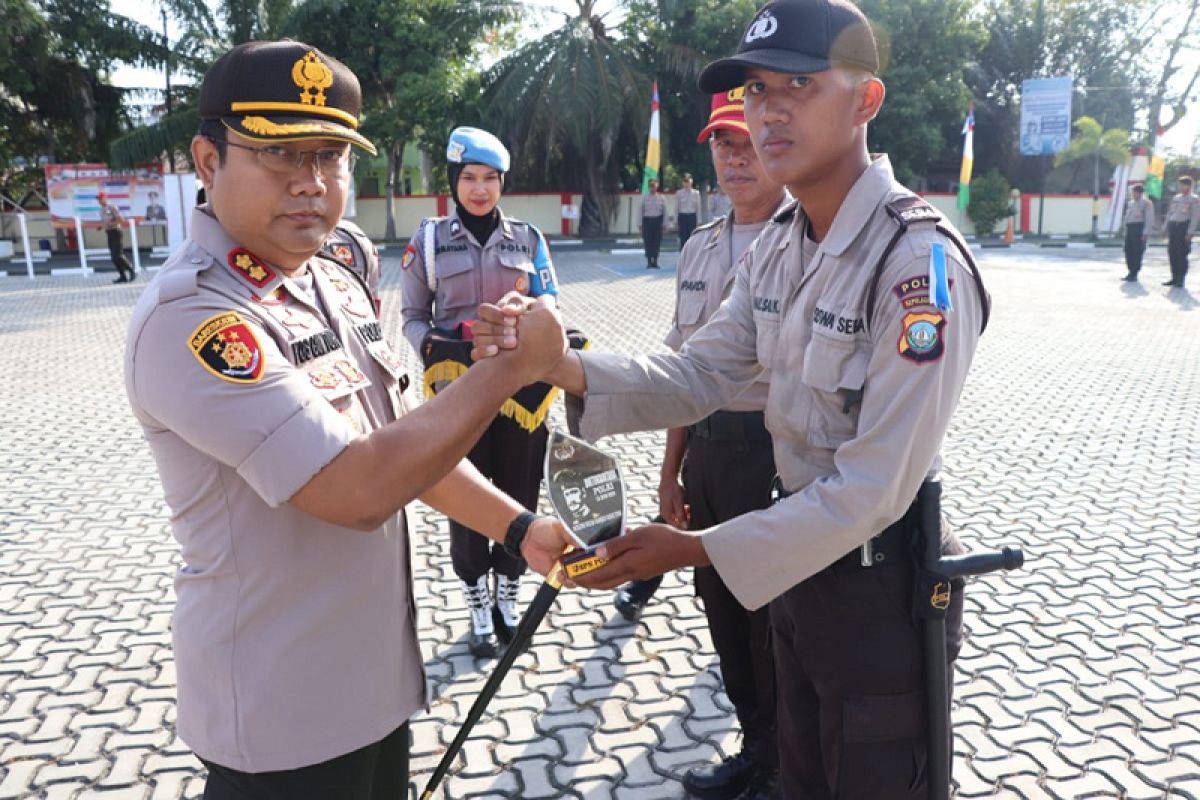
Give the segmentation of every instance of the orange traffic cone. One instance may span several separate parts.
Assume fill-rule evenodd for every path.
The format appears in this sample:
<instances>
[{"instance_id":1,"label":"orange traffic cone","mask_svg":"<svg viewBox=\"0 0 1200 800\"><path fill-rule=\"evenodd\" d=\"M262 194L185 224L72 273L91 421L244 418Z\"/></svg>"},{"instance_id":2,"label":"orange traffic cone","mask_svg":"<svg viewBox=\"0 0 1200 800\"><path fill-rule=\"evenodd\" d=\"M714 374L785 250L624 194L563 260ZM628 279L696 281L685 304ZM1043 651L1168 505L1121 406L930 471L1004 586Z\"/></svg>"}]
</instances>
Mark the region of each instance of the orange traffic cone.
<instances>
[{"instance_id":1,"label":"orange traffic cone","mask_svg":"<svg viewBox=\"0 0 1200 800\"><path fill-rule=\"evenodd\" d=\"M1013 218L1010 216L1007 220L1007 224L1006 231L1004 235L1004 241L1006 245L1011 246L1014 240L1014 233Z\"/></svg>"}]
</instances>

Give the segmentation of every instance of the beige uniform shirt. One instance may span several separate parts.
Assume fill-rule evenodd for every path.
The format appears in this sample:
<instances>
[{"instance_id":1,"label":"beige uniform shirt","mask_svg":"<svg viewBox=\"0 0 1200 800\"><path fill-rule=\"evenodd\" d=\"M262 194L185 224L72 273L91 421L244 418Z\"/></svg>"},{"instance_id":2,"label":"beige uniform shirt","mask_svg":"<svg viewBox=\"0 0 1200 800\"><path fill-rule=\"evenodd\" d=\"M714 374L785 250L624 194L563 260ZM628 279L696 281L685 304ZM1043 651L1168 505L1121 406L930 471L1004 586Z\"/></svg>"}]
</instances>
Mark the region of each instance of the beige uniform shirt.
<instances>
[{"instance_id":1,"label":"beige uniform shirt","mask_svg":"<svg viewBox=\"0 0 1200 800\"><path fill-rule=\"evenodd\" d=\"M122 216L117 208L111 204L102 207L100 212L102 224L106 230L113 229L118 229L122 227L124 221Z\"/></svg>"},{"instance_id":2,"label":"beige uniform shirt","mask_svg":"<svg viewBox=\"0 0 1200 800\"><path fill-rule=\"evenodd\" d=\"M915 223L894 249L879 280L873 314L867 319L866 300L874 266L897 228L885 205L912 194L895 181L887 157L878 157L853 186L823 241L804 257L805 216L799 208L777 215L738 267L732 291L710 322L690 338L679 354L638 357L592 352L582 354L588 386L581 432L591 438L610 433L683 426L727 405L767 370L771 371L765 416L781 481L793 495L768 509L747 514L704 531L703 542L710 559L737 599L749 609L758 608L864 543L906 513L923 479L936 473L940 448L973 359L983 314L976 285L952 243L929 223ZM954 310L941 311L929 304L928 276L933 245L944 248Z\"/></svg>"},{"instance_id":3,"label":"beige uniform shirt","mask_svg":"<svg viewBox=\"0 0 1200 800\"><path fill-rule=\"evenodd\" d=\"M676 214L698 214L700 207L700 192L694 188L690 189L681 189L675 192L676 206Z\"/></svg>"},{"instance_id":4,"label":"beige uniform shirt","mask_svg":"<svg viewBox=\"0 0 1200 800\"><path fill-rule=\"evenodd\" d=\"M1191 193L1187 194L1176 194L1172 199L1166 217L1166 223L1188 222L1188 227L1187 231L1189 236L1193 235L1200 224L1200 196Z\"/></svg>"},{"instance_id":5,"label":"beige uniform shirt","mask_svg":"<svg viewBox=\"0 0 1200 800\"><path fill-rule=\"evenodd\" d=\"M639 217L665 217L666 209L665 201L661 193L646 193L641 196L639 208Z\"/></svg>"},{"instance_id":6,"label":"beige uniform shirt","mask_svg":"<svg viewBox=\"0 0 1200 800\"><path fill-rule=\"evenodd\" d=\"M404 414L401 364L383 339L371 299L353 276L324 257L308 263L310 281L287 278L231 240L214 217L199 209L193 213L190 239L171 257L138 300L130 324L125 363L127 395L155 458L183 563L174 581L177 601L172 627L178 686L178 731L199 757L248 772L289 769L322 762L384 738L425 704L425 677L416 635L407 529L403 513L369 534L321 521L288 504L289 499L357 437Z\"/></svg>"},{"instance_id":7,"label":"beige uniform shirt","mask_svg":"<svg viewBox=\"0 0 1200 800\"><path fill-rule=\"evenodd\" d=\"M697 229L681 251L676 278L676 304L672 327L664 338L664 343L677 353L689 338L704 326L734 288L735 266L744 253L735 253L733 239L734 224L730 217L723 217ZM765 371L740 395L724 409L732 411L760 411L765 410L770 371Z\"/></svg>"},{"instance_id":8,"label":"beige uniform shirt","mask_svg":"<svg viewBox=\"0 0 1200 800\"><path fill-rule=\"evenodd\" d=\"M539 230L532 225L501 215L501 221L486 243L478 243L454 213L445 217L425 219L418 228L402 256L402 306L403 334L419 355L422 340L434 326L449 331L464 321L477 319L479 304L496 302L511 290L534 297L544 294L557 295L557 280L548 246ZM430 262L435 271L431 282L429 273Z\"/></svg>"},{"instance_id":9,"label":"beige uniform shirt","mask_svg":"<svg viewBox=\"0 0 1200 800\"><path fill-rule=\"evenodd\" d=\"M1153 202L1148 198L1144 196L1140 199L1134 198L1127 204L1124 221L1124 225L1137 224L1144 224L1144 230L1146 234L1150 233L1155 223L1155 216Z\"/></svg>"}]
</instances>

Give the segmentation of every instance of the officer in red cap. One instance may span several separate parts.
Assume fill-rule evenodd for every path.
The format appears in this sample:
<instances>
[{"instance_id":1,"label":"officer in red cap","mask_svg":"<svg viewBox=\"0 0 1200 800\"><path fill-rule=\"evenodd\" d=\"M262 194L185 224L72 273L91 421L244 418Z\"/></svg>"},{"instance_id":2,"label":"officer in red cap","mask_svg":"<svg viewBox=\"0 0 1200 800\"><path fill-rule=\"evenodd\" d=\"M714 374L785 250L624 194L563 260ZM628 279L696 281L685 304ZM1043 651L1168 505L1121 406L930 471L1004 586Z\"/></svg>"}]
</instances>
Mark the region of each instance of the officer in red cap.
<instances>
[{"instance_id":1,"label":"officer in red cap","mask_svg":"<svg viewBox=\"0 0 1200 800\"><path fill-rule=\"evenodd\" d=\"M708 144L719 185L732 204L732 211L697 229L682 249L677 270L675 315L664 343L676 352L709 320L732 290L737 262L774 215L790 200L783 186L766 175L754 150L744 116L744 91L739 87L713 95L709 121L696 140ZM771 442L763 417L768 385L766 373L738 398L693 425L669 429L658 490L660 517L673 526L700 530L768 505L775 468ZM691 795L708 800L766 800L774 796L778 767L775 718L775 683L767 608L750 611L740 604L711 565L695 569L696 591L702 599L727 694L733 704L743 734L741 750L718 763L688 770L682 782ZM627 619L634 619L662 578L632 583L618 591L617 608Z\"/></svg>"}]
</instances>

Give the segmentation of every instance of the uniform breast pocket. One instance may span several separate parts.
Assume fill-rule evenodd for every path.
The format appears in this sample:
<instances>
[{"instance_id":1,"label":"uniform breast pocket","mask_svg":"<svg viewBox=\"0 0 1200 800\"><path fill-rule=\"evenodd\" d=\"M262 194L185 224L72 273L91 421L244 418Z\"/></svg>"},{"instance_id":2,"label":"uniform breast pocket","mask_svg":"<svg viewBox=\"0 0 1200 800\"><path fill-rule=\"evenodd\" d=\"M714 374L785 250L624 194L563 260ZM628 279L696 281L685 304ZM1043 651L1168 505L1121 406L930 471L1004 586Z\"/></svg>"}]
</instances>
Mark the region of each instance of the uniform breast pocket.
<instances>
[{"instance_id":1,"label":"uniform breast pocket","mask_svg":"<svg viewBox=\"0 0 1200 800\"><path fill-rule=\"evenodd\" d=\"M679 294L677 309L677 319L680 327L697 326L703 315L705 304L705 297L702 292L692 291L684 291Z\"/></svg>"},{"instance_id":2,"label":"uniform breast pocket","mask_svg":"<svg viewBox=\"0 0 1200 800\"><path fill-rule=\"evenodd\" d=\"M756 332L756 353L759 364L765 368L769 369L773 367L778 345L780 326L778 318L774 315L755 315L754 320Z\"/></svg>"},{"instance_id":3,"label":"uniform breast pocket","mask_svg":"<svg viewBox=\"0 0 1200 800\"><path fill-rule=\"evenodd\" d=\"M499 291L497 298L513 290L527 295L530 291L534 267L528 255L518 252L503 252L499 257L501 286L497 287Z\"/></svg>"},{"instance_id":4,"label":"uniform breast pocket","mask_svg":"<svg viewBox=\"0 0 1200 800\"><path fill-rule=\"evenodd\" d=\"M437 302L442 309L452 309L477 306L480 302L473 261L468 257L453 257L446 254L436 261L437 290Z\"/></svg>"},{"instance_id":5,"label":"uniform breast pocket","mask_svg":"<svg viewBox=\"0 0 1200 800\"><path fill-rule=\"evenodd\" d=\"M806 350L800 379L811 395L810 414L808 422L808 442L815 447L835 449L856 435L862 391L865 383L869 351L857 346L855 340L835 340L815 333Z\"/></svg>"}]
</instances>

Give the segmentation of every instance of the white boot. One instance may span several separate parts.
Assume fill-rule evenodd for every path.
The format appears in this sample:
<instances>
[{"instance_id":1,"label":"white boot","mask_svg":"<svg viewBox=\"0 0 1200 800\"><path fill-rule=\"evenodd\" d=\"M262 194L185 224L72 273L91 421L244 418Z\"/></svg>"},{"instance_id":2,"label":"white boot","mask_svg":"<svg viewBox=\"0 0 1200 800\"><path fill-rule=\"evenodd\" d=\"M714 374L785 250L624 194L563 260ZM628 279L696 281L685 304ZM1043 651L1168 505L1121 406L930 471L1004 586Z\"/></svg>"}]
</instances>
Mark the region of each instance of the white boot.
<instances>
[{"instance_id":1,"label":"white boot","mask_svg":"<svg viewBox=\"0 0 1200 800\"><path fill-rule=\"evenodd\" d=\"M460 580L460 584L471 615L471 629L469 633L468 642L470 652L479 657L493 657L497 655L498 647L491 612L491 600L487 575L481 577L473 584Z\"/></svg>"},{"instance_id":2,"label":"white boot","mask_svg":"<svg viewBox=\"0 0 1200 800\"><path fill-rule=\"evenodd\" d=\"M515 632L520 623L521 616L518 606L520 587L520 577L508 578L502 575L497 575L496 594L496 604L505 625Z\"/></svg>"}]
</instances>

